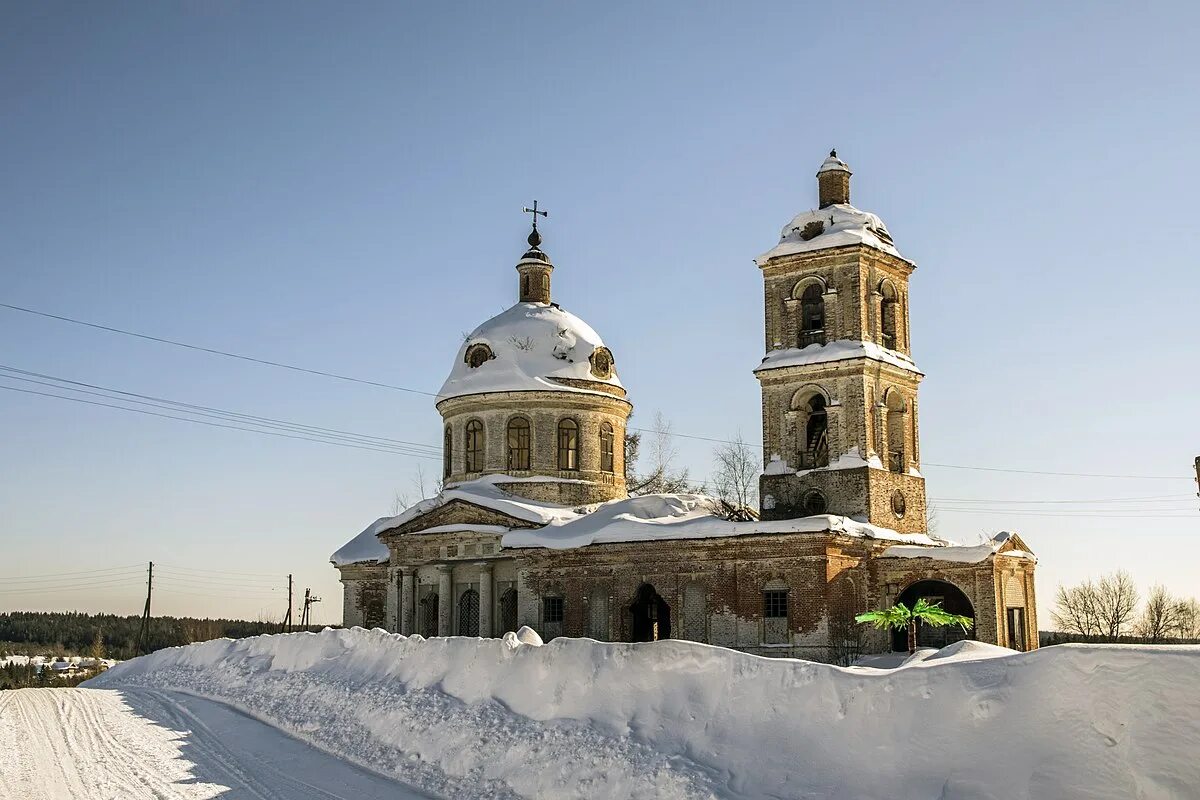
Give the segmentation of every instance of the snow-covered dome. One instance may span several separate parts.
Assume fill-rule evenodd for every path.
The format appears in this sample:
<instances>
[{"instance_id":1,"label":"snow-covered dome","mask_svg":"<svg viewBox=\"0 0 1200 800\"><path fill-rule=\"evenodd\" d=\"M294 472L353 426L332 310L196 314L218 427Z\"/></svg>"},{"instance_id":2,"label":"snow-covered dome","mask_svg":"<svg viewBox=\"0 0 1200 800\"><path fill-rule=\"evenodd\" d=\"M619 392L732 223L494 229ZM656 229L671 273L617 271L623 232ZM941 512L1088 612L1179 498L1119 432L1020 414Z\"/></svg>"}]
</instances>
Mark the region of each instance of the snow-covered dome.
<instances>
[{"instance_id":1,"label":"snow-covered dome","mask_svg":"<svg viewBox=\"0 0 1200 800\"><path fill-rule=\"evenodd\" d=\"M595 391L594 384L601 383L623 391L612 356L597 333L583 320L551 303L520 302L481 325L468 336L459 350L449 376L439 392L438 399L490 392L521 391Z\"/></svg>"},{"instance_id":2,"label":"snow-covered dome","mask_svg":"<svg viewBox=\"0 0 1200 800\"><path fill-rule=\"evenodd\" d=\"M803 212L794 217L782 230L779 244L755 260L760 266L773 257L797 253L857 244L861 244L873 247L898 257L902 257L894 245L890 234L880 217L872 213L859 210L850 204L834 204L824 208Z\"/></svg>"}]
</instances>

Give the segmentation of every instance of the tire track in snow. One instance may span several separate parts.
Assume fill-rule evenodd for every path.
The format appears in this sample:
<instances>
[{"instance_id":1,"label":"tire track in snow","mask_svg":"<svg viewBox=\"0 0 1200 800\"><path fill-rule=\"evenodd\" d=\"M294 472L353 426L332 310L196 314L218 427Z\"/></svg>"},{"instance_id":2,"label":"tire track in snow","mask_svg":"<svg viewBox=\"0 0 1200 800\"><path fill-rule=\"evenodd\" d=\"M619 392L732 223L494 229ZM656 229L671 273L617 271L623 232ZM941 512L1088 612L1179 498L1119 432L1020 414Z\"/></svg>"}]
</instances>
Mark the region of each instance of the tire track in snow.
<instances>
[{"instance_id":1,"label":"tire track in snow","mask_svg":"<svg viewBox=\"0 0 1200 800\"><path fill-rule=\"evenodd\" d=\"M403 785L366 771L314 749L261 722L215 702L158 690L27 689L0 692L0 799L57 800L68 797L83 800L225 800L410 800L421 797Z\"/></svg>"}]
</instances>

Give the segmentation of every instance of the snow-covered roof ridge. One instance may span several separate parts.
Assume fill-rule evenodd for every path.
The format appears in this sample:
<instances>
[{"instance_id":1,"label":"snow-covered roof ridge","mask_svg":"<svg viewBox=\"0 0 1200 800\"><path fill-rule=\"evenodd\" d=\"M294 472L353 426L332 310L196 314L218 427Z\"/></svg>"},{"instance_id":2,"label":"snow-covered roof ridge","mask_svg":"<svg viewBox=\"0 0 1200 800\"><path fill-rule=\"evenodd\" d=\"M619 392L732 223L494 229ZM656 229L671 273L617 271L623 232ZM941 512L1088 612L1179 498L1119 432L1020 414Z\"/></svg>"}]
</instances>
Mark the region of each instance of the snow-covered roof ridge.
<instances>
[{"instance_id":1,"label":"snow-covered roof ridge","mask_svg":"<svg viewBox=\"0 0 1200 800\"><path fill-rule=\"evenodd\" d=\"M846 339L833 341L823 344L811 344L803 348L783 348L770 351L755 369L755 373L773 369L807 365L859 358L865 358L889 364L909 371L921 373L911 357L898 351L889 349L870 341Z\"/></svg>"},{"instance_id":2,"label":"snow-covered roof ridge","mask_svg":"<svg viewBox=\"0 0 1200 800\"><path fill-rule=\"evenodd\" d=\"M773 521L732 521L722 515L719 502L703 494L653 494L619 499L600 504L571 507L530 500L504 491L500 486L513 480L504 475L493 475L447 487L435 497L424 500L400 514L375 521L331 557L332 564L339 567L354 563L385 563L388 550L376 537L456 500L473 504L536 526L512 528L457 523L418 530L414 534L466 529L503 534L502 546L508 548L544 547L551 549L571 549L596 544L679 539L717 538L763 534L796 534L828 532L914 545L935 546L939 542L925 534L906 534L834 514Z\"/></svg>"},{"instance_id":3,"label":"snow-covered roof ridge","mask_svg":"<svg viewBox=\"0 0 1200 800\"><path fill-rule=\"evenodd\" d=\"M782 230L779 244L754 260L759 266L776 257L837 247L853 245L866 245L900 258L904 258L895 246L891 236L880 217L872 213L863 211L847 203L835 203L824 208L805 211L795 216ZM823 164L822 171L828 171Z\"/></svg>"},{"instance_id":4,"label":"snow-covered roof ridge","mask_svg":"<svg viewBox=\"0 0 1200 800\"><path fill-rule=\"evenodd\" d=\"M584 321L555 304L520 302L483 323L468 335L459 350L449 375L438 394L438 400L488 392L551 390L555 391L592 392L587 387L570 385L562 381L586 381L623 389L614 367L605 375L592 373L592 354L605 346L599 335ZM473 367L466 360L467 350L476 344L486 345L492 357Z\"/></svg>"},{"instance_id":5,"label":"snow-covered roof ridge","mask_svg":"<svg viewBox=\"0 0 1200 800\"><path fill-rule=\"evenodd\" d=\"M1036 562L1037 558L1025 548L1016 535L1010 532L1002 532L975 545L964 545L949 543L931 547L923 547L907 545L897 545L887 548L880 557L886 558L928 558L957 563L978 563L996 554ZM1005 550L1001 549L1010 542L1015 546Z\"/></svg>"}]
</instances>

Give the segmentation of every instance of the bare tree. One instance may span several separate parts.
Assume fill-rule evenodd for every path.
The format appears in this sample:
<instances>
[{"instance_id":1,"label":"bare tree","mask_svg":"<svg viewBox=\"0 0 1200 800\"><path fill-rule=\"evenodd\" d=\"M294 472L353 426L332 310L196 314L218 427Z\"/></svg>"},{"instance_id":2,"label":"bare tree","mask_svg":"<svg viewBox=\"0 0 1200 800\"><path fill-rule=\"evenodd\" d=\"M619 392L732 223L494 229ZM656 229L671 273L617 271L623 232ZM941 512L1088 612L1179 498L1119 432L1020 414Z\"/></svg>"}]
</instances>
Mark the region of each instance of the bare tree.
<instances>
[{"instance_id":1,"label":"bare tree","mask_svg":"<svg viewBox=\"0 0 1200 800\"><path fill-rule=\"evenodd\" d=\"M1059 586L1057 590L1056 601L1052 614L1057 627L1065 632L1091 636L1099 635L1101 631L1099 620L1096 586L1089 580L1082 584L1072 587Z\"/></svg>"},{"instance_id":2,"label":"bare tree","mask_svg":"<svg viewBox=\"0 0 1200 800\"><path fill-rule=\"evenodd\" d=\"M1194 597L1186 600L1181 600L1179 604L1177 629L1179 638L1188 640L1200 639L1200 603Z\"/></svg>"},{"instance_id":3,"label":"bare tree","mask_svg":"<svg viewBox=\"0 0 1200 800\"><path fill-rule=\"evenodd\" d=\"M1115 640L1122 635L1122 630L1131 625L1139 600L1139 594L1128 572L1121 570L1110 575L1101 577L1096 585L1096 590L1099 621L1103 635Z\"/></svg>"},{"instance_id":4,"label":"bare tree","mask_svg":"<svg viewBox=\"0 0 1200 800\"><path fill-rule=\"evenodd\" d=\"M442 491L444 482L440 478L436 479L428 477L423 464L418 463L414 469L408 490L397 489L394 494L391 510L391 516L397 516L409 508L416 502L436 495Z\"/></svg>"},{"instance_id":5,"label":"bare tree","mask_svg":"<svg viewBox=\"0 0 1200 800\"><path fill-rule=\"evenodd\" d=\"M1184 618L1188 611L1186 602L1172 594L1162 585L1151 586L1143 611L1137 622L1137 635L1149 638L1153 644L1169 639L1181 637L1181 629Z\"/></svg>"},{"instance_id":6,"label":"bare tree","mask_svg":"<svg viewBox=\"0 0 1200 800\"><path fill-rule=\"evenodd\" d=\"M713 493L717 498L738 509L752 509L757 505L758 487L758 476L761 470L761 459L743 439L740 432L733 440L719 445L714 452L714 471L711 477Z\"/></svg>"},{"instance_id":7,"label":"bare tree","mask_svg":"<svg viewBox=\"0 0 1200 800\"><path fill-rule=\"evenodd\" d=\"M638 435L634 448L634 457L640 456L641 445L645 445L645 453L650 461L648 470L643 473L639 473L629 485L630 495L666 493L688 493L694 491L687 468L679 469L675 465L679 454L673 440L671 424L660 412L656 412L650 437L644 441ZM626 447L628 454L629 442L627 437Z\"/></svg>"}]
</instances>

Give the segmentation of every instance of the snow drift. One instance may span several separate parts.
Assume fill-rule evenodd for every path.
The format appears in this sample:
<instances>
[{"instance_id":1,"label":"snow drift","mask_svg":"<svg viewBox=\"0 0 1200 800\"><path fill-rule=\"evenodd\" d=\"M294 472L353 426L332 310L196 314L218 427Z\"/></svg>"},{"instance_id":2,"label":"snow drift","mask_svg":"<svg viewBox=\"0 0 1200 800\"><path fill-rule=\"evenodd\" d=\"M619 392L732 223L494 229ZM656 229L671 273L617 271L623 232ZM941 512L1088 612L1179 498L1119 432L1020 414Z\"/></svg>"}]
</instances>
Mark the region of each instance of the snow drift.
<instances>
[{"instance_id":1,"label":"snow drift","mask_svg":"<svg viewBox=\"0 0 1200 800\"><path fill-rule=\"evenodd\" d=\"M224 701L307 741L429 792L459 798L505 797L584 798L971 798L1018 799L1195 797L1200 781L1200 647L1058 646L1025 654L962 643L897 669L843 668L794 660L768 659L695 643L610 644L561 638L539 647L535 637L492 639L402 637L379 630L352 629L210 642L165 650L117 666L87 685L96 688L144 686L178 690Z\"/></svg>"}]
</instances>

